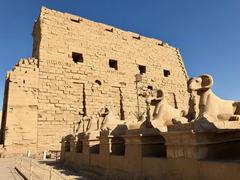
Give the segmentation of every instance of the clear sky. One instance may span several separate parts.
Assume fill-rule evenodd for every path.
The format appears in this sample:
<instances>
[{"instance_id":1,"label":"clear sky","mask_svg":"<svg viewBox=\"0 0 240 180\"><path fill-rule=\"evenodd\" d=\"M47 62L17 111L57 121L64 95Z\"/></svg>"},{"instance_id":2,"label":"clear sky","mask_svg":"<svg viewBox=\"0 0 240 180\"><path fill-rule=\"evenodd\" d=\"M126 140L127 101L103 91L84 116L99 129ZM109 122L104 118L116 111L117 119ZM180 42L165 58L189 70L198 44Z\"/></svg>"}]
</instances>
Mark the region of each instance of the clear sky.
<instances>
[{"instance_id":1,"label":"clear sky","mask_svg":"<svg viewBox=\"0 0 240 180\"><path fill-rule=\"evenodd\" d=\"M190 77L206 73L212 74L215 80L214 89L215 93L223 98L240 100L240 85L239 81L240 65L240 0L0 0L0 102L2 101L4 88L4 81L6 72L12 68L17 62L19 58L31 56L32 46L32 38L31 34L34 20L38 17L41 6L45 6L49 8L78 15L91 20L111 25L126 30L136 32L142 35L159 39L164 41L180 49L187 70Z\"/></svg>"}]
</instances>

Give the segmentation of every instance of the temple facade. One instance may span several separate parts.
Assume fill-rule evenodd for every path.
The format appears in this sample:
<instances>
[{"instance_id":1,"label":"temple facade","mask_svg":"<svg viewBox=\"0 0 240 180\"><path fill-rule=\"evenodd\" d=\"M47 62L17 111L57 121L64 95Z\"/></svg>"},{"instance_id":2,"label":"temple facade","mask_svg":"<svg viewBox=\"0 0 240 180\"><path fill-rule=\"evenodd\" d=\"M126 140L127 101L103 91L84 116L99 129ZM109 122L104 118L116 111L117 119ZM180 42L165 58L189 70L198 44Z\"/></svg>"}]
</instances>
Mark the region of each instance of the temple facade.
<instances>
[{"instance_id":1,"label":"temple facade","mask_svg":"<svg viewBox=\"0 0 240 180\"><path fill-rule=\"evenodd\" d=\"M76 125L86 117L90 117L92 124L96 124L95 120L98 116L100 109L104 107L109 107L117 120L124 122L138 121L146 115L146 104L145 97L140 94L149 90L163 88L165 92L165 97L171 106L177 108L188 110L189 93L187 91L188 76L178 49L158 40L142 36L136 33L128 32L105 24L93 22L75 15L55 11L43 7L33 29L33 46L32 57L20 60L7 74L6 79L1 130L1 141L7 152L25 152L29 150L33 153L39 153L50 150L60 150L60 141L63 136L73 133L76 129Z\"/></svg>"}]
</instances>

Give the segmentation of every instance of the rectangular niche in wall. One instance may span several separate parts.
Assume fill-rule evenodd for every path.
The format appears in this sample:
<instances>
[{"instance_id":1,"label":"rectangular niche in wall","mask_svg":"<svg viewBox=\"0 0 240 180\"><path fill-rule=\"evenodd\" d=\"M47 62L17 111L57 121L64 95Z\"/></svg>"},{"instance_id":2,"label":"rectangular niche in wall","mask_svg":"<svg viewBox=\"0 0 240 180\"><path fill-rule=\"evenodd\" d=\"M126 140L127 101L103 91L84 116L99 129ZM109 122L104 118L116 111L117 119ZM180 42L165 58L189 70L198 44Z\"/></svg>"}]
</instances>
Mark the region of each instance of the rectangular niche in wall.
<instances>
[{"instance_id":1,"label":"rectangular niche in wall","mask_svg":"<svg viewBox=\"0 0 240 180\"><path fill-rule=\"evenodd\" d=\"M124 104L123 95L121 88L119 87L112 86L112 87L108 94L110 98L109 97L111 109L114 114L115 115L121 120L125 120Z\"/></svg>"},{"instance_id":2,"label":"rectangular niche in wall","mask_svg":"<svg viewBox=\"0 0 240 180\"><path fill-rule=\"evenodd\" d=\"M124 138L120 137L113 137L111 141L112 146L111 147L111 154L114 155L124 156L125 154L125 143Z\"/></svg>"},{"instance_id":3,"label":"rectangular niche in wall","mask_svg":"<svg viewBox=\"0 0 240 180\"><path fill-rule=\"evenodd\" d=\"M142 140L142 156L145 157L160 157L165 158L166 156L166 150L165 139L161 136L150 136L148 137L143 137Z\"/></svg>"},{"instance_id":4,"label":"rectangular niche in wall","mask_svg":"<svg viewBox=\"0 0 240 180\"><path fill-rule=\"evenodd\" d=\"M73 62L78 63L83 63L84 59L83 60L83 55L80 53L72 52L72 58Z\"/></svg>"},{"instance_id":5,"label":"rectangular niche in wall","mask_svg":"<svg viewBox=\"0 0 240 180\"><path fill-rule=\"evenodd\" d=\"M73 22L78 23L80 23L80 18L76 18L78 19L74 18L69 19Z\"/></svg>"},{"instance_id":6,"label":"rectangular niche in wall","mask_svg":"<svg viewBox=\"0 0 240 180\"><path fill-rule=\"evenodd\" d=\"M110 59L109 62L109 67L113 69L118 70L118 64L117 60Z\"/></svg>"},{"instance_id":7,"label":"rectangular niche in wall","mask_svg":"<svg viewBox=\"0 0 240 180\"><path fill-rule=\"evenodd\" d=\"M76 144L76 153L82 153L83 151L83 145L82 141L78 141Z\"/></svg>"},{"instance_id":8,"label":"rectangular niche in wall","mask_svg":"<svg viewBox=\"0 0 240 180\"><path fill-rule=\"evenodd\" d=\"M165 70L163 70L164 76L165 77L166 77L170 76L171 72L170 74L170 70L163 69Z\"/></svg>"},{"instance_id":9,"label":"rectangular niche in wall","mask_svg":"<svg viewBox=\"0 0 240 180\"><path fill-rule=\"evenodd\" d=\"M142 65L138 65L138 67L140 74L145 74L146 72L146 66Z\"/></svg>"},{"instance_id":10,"label":"rectangular niche in wall","mask_svg":"<svg viewBox=\"0 0 240 180\"><path fill-rule=\"evenodd\" d=\"M70 152L71 147L70 149L70 143L71 142L67 141L65 143L65 152Z\"/></svg>"},{"instance_id":11,"label":"rectangular niche in wall","mask_svg":"<svg viewBox=\"0 0 240 180\"><path fill-rule=\"evenodd\" d=\"M90 146L90 153L93 154L99 154L100 150L100 145L99 144L95 144L95 145Z\"/></svg>"}]
</instances>

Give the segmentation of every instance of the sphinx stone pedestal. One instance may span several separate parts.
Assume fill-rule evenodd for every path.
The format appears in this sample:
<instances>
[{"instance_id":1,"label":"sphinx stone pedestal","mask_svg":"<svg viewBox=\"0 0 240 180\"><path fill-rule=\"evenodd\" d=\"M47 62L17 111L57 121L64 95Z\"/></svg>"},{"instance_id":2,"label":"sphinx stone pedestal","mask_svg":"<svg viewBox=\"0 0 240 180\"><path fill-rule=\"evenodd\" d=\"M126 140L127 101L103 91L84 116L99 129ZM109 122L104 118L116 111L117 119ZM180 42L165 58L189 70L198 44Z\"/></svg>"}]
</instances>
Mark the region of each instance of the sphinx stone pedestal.
<instances>
[{"instance_id":1,"label":"sphinx stone pedestal","mask_svg":"<svg viewBox=\"0 0 240 180\"><path fill-rule=\"evenodd\" d=\"M223 159L240 157L239 153L240 151L240 130L220 130L213 132L205 132L183 131L176 131L161 133L163 137L164 137L166 141L167 151L167 158L179 159L183 158L184 159L196 159L200 160L207 159Z\"/></svg>"},{"instance_id":2,"label":"sphinx stone pedestal","mask_svg":"<svg viewBox=\"0 0 240 180\"><path fill-rule=\"evenodd\" d=\"M88 133L90 134L83 133L79 134L78 137L78 141L81 142L82 146L81 157L80 156L81 162L79 163L86 166L90 165L90 153L98 153L99 151L99 139L96 137L99 136L99 132L95 132L93 133Z\"/></svg>"},{"instance_id":3,"label":"sphinx stone pedestal","mask_svg":"<svg viewBox=\"0 0 240 180\"><path fill-rule=\"evenodd\" d=\"M111 144L111 142L112 136L108 134L110 133L108 132L100 132L100 138L99 136L100 144L100 150L99 154L100 158L100 166L103 168L109 169L110 163Z\"/></svg>"},{"instance_id":4,"label":"sphinx stone pedestal","mask_svg":"<svg viewBox=\"0 0 240 180\"><path fill-rule=\"evenodd\" d=\"M137 173L142 172L142 161L144 157L165 157L166 151L164 138L158 133L160 132L156 129L151 129L141 130L137 129L139 130L128 130L126 134L124 135L123 135L125 142L125 163L124 165L125 171L133 173Z\"/></svg>"},{"instance_id":5,"label":"sphinx stone pedestal","mask_svg":"<svg viewBox=\"0 0 240 180\"><path fill-rule=\"evenodd\" d=\"M75 137L73 135L69 135L63 138L62 139L61 144L62 142L61 149L62 147L61 152L61 161L65 161L65 159L68 159L69 162L73 161L72 160L72 156L74 155L75 151L75 144L74 146Z\"/></svg>"},{"instance_id":6,"label":"sphinx stone pedestal","mask_svg":"<svg viewBox=\"0 0 240 180\"><path fill-rule=\"evenodd\" d=\"M60 161L63 162L65 161L65 140L66 139L62 138L61 143L61 148Z\"/></svg>"},{"instance_id":7,"label":"sphinx stone pedestal","mask_svg":"<svg viewBox=\"0 0 240 180\"><path fill-rule=\"evenodd\" d=\"M125 141L125 153L124 170L128 172L135 173L141 172L142 166L141 168L142 154L141 135L137 132L128 131L127 134L123 136Z\"/></svg>"}]
</instances>

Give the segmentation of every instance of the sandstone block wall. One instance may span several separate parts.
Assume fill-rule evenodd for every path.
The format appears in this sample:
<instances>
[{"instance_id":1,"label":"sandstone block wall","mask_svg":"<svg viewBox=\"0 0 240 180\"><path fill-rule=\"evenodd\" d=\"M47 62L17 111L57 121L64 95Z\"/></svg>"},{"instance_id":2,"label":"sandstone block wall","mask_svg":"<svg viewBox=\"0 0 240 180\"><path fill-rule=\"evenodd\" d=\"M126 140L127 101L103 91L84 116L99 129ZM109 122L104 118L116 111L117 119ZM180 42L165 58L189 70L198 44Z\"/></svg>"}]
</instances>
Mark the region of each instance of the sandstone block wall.
<instances>
[{"instance_id":1,"label":"sandstone block wall","mask_svg":"<svg viewBox=\"0 0 240 180\"><path fill-rule=\"evenodd\" d=\"M175 107L186 109L188 104L187 81L188 77L180 53L177 49L166 44L159 40L144 37L138 34L121 30L104 24L93 22L77 16L52 10L46 8L42 8L38 19L34 26L33 33L33 57L38 60L37 67L30 65L27 67L17 66L10 76L17 84L10 82L8 91L9 95L5 109L11 113L6 119L7 125L9 121L24 123L15 125L9 124L10 129L17 126L24 126L30 122L33 123L32 130L36 132L35 136L31 136L37 145L37 151L56 149L60 149L60 137L73 132L73 122L78 121L84 116L96 116L100 108L105 105L109 106L117 117L121 120L131 121L136 119L136 115L146 110L145 98L136 94L148 88L163 88L166 92L168 101ZM142 73L142 81L136 84L135 74ZM27 117L17 117L26 111L31 113L31 120ZM17 132L13 133L9 129L9 136L12 134L10 139L13 141ZM29 77L29 82L37 81L30 86L22 83L24 79L27 83ZM16 104L14 99L24 99L23 101ZM31 69L31 73L25 73L25 68ZM11 111L11 105L15 107Z\"/></svg>"},{"instance_id":2,"label":"sandstone block wall","mask_svg":"<svg viewBox=\"0 0 240 180\"><path fill-rule=\"evenodd\" d=\"M7 75L5 95L4 106L4 111L2 125L2 131L4 128L4 142L6 149L10 152L26 152L27 150L31 150L36 153L37 137L37 127L38 105L38 60L33 58L27 59L21 59L18 64L14 67L12 71L9 71Z\"/></svg>"}]
</instances>

